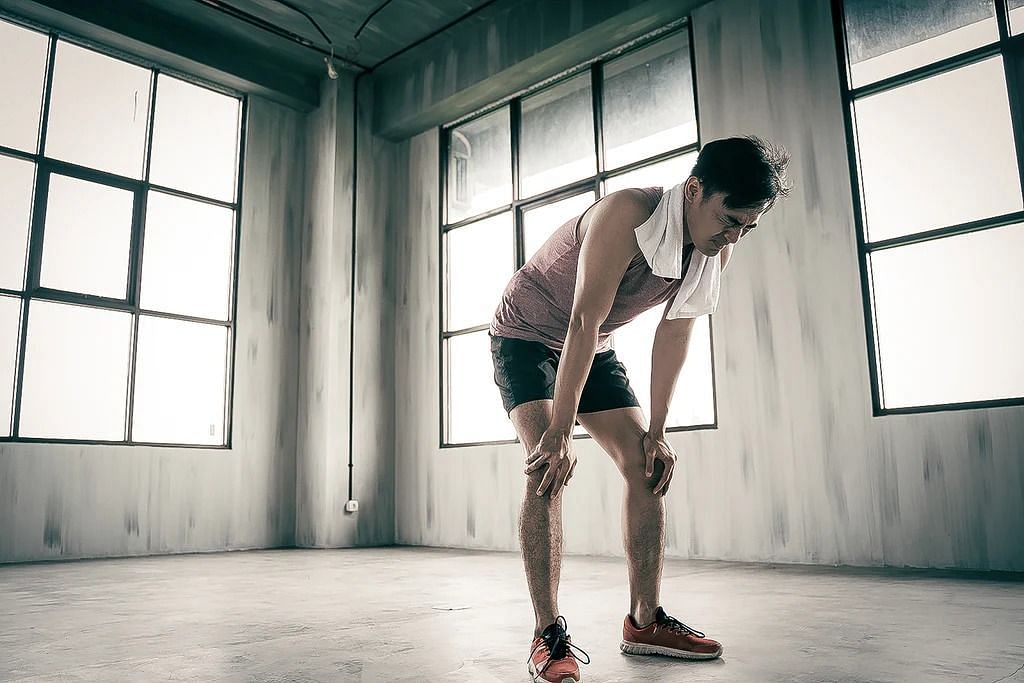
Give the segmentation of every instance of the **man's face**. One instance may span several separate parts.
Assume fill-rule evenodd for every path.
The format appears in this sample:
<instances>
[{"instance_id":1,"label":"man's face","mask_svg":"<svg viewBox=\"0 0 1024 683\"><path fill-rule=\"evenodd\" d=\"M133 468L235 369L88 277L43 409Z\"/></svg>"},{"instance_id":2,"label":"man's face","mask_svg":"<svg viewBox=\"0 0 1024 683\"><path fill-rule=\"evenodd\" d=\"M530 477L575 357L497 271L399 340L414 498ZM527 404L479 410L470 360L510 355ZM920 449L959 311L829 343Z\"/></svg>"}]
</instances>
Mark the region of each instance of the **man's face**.
<instances>
[{"instance_id":1,"label":"man's face","mask_svg":"<svg viewBox=\"0 0 1024 683\"><path fill-rule=\"evenodd\" d=\"M687 183L685 196L689 200L685 208L687 227L696 250L708 257L716 256L725 246L731 243L735 244L742 237L755 228L764 211L764 207L737 209L728 208L723 205L724 193L717 193L710 196L705 195L699 181L692 176Z\"/></svg>"}]
</instances>

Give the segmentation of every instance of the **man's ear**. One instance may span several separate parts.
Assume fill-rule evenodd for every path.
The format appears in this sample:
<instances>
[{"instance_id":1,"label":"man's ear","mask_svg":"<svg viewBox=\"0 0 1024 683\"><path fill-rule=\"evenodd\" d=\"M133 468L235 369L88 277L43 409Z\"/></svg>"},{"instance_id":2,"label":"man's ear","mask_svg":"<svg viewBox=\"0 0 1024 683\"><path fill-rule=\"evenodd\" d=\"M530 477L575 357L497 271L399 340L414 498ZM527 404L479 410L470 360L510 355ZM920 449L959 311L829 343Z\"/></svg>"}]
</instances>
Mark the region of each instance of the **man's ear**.
<instances>
[{"instance_id":1,"label":"man's ear","mask_svg":"<svg viewBox=\"0 0 1024 683\"><path fill-rule=\"evenodd\" d=\"M702 192L700 181L696 177L691 175L684 185L684 196L689 202L694 203L700 199Z\"/></svg>"}]
</instances>

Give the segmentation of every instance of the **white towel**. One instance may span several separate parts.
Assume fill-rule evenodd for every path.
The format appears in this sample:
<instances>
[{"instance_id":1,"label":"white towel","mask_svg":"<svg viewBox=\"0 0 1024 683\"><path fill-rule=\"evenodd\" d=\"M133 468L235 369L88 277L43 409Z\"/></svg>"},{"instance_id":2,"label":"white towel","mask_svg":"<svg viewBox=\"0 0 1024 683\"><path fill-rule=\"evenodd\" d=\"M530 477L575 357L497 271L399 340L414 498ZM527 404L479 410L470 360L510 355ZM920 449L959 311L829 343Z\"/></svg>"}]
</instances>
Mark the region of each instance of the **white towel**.
<instances>
[{"instance_id":1,"label":"white towel","mask_svg":"<svg viewBox=\"0 0 1024 683\"><path fill-rule=\"evenodd\" d=\"M721 260L718 255L709 258L694 248L684 277L682 273L682 257L684 241L684 195L683 182L664 192L651 217L635 229L639 246L654 274L661 277L684 280L665 317L670 319L683 318L694 318L715 312L719 300L721 271Z\"/></svg>"}]
</instances>

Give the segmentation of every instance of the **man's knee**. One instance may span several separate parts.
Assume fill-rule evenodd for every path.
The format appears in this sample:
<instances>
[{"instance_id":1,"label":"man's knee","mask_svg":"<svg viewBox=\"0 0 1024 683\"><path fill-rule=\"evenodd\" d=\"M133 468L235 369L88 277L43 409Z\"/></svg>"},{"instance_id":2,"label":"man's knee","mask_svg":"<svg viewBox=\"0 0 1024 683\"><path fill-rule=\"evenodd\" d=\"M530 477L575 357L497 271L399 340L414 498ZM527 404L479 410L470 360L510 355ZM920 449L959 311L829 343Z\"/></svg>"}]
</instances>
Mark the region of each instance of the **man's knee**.
<instances>
[{"instance_id":1,"label":"man's knee","mask_svg":"<svg viewBox=\"0 0 1024 683\"><path fill-rule=\"evenodd\" d=\"M548 468L544 466L539 469L532 472L526 475L526 480L525 499L527 503L536 506L546 506L559 505L564 493L564 486L557 497L552 500L551 493L554 487L553 481L547 486L542 495L537 495Z\"/></svg>"},{"instance_id":2,"label":"man's knee","mask_svg":"<svg viewBox=\"0 0 1024 683\"><path fill-rule=\"evenodd\" d=\"M629 461L622 472L622 474L625 484L631 492L653 494L653 490L657 485L664 470L664 467L661 461L656 460L654 464L654 470L651 476L648 477L646 473L646 456L638 462Z\"/></svg>"},{"instance_id":3,"label":"man's knee","mask_svg":"<svg viewBox=\"0 0 1024 683\"><path fill-rule=\"evenodd\" d=\"M605 449L617 467L626 483L632 485L639 483L645 474L646 460L643 448L643 435L630 435L629 437L617 439L614 444L609 444Z\"/></svg>"}]
</instances>

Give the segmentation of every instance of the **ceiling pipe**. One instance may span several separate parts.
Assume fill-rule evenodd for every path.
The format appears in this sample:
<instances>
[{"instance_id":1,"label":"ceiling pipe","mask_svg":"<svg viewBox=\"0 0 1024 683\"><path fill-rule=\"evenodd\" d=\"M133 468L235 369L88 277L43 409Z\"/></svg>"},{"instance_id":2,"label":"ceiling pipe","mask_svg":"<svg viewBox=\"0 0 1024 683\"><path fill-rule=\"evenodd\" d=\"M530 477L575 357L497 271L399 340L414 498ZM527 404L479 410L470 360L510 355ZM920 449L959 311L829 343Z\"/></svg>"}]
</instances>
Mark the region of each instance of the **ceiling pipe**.
<instances>
[{"instance_id":1,"label":"ceiling pipe","mask_svg":"<svg viewBox=\"0 0 1024 683\"><path fill-rule=\"evenodd\" d=\"M220 0L194 0L199 3L240 20L258 28L317 52L332 60L336 60L347 68L358 73L368 72L370 68L351 60L335 55L333 46L329 49L325 49L309 39L274 24L262 18L228 4ZM309 16L302 12L306 16L312 20ZM327 38L328 43L332 42Z\"/></svg>"}]
</instances>

